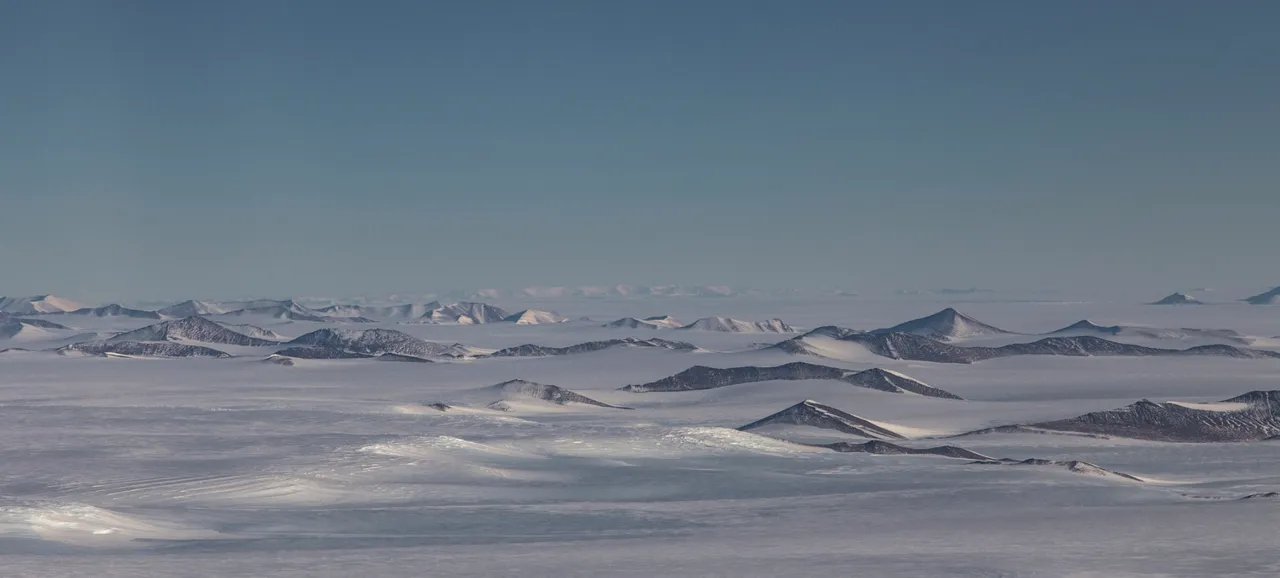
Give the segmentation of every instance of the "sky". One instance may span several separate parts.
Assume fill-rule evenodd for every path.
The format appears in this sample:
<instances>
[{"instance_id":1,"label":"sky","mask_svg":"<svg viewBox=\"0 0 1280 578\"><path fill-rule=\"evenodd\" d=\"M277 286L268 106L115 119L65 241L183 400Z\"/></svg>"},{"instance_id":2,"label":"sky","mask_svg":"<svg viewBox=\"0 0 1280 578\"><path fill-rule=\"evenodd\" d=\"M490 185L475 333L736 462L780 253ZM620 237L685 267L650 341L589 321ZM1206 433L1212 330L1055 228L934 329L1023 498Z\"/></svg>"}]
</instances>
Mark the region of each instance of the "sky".
<instances>
[{"instance_id":1,"label":"sky","mask_svg":"<svg viewBox=\"0 0 1280 578\"><path fill-rule=\"evenodd\" d=\"M1280 211L1280 3L1266 0L911 1L422 1L240 0L0 1L0 295L52 293L85 300L422 292L454 288L621 283L725 284L765 289L824 288L860 291L947 287L1171 290L1224 285L1264 289L1276 284Z\"/></svg>"}]
</instances>

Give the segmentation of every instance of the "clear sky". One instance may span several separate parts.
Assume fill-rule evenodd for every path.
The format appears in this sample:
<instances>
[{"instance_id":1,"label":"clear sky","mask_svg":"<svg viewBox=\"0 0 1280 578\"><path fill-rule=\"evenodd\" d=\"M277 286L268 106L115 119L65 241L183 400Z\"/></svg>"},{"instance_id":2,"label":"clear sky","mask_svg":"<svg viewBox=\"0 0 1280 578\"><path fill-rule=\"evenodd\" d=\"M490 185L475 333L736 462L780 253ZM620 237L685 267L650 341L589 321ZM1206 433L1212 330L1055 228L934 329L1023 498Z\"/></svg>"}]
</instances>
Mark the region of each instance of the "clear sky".
<instances>
[{"instance_id":1,"label":"clear sky","mask_svg":"<svg viewBox=\"0 0 1280 578\"><path fill-rule=\"evenodd\" d=\"M56 293L83 299L408 292L463 287L606 283L719 283L763 288L1148 287L1158 291L1222 285L1267 287L1280 281L1280 2L1268 0L916 1L795 0L568 1L0 0L0 294Z\"/></svg>"}]
</instances>

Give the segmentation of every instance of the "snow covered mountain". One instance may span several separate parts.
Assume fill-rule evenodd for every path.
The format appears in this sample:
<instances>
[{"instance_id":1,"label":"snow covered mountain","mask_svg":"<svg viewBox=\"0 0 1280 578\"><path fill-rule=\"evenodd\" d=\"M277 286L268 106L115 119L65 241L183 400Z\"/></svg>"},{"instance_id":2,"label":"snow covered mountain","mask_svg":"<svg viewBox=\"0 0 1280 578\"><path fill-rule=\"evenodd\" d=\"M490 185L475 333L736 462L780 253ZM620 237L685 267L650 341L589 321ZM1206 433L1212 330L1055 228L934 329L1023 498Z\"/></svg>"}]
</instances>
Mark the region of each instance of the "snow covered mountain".
<instances>
[{"instance_id":1,"label":"snow covered mountain","mask_svg":"<svg viewBox=\"0 0 1280 578\"><path fill-rule=\"evenodd\" d=\"M198 316L193 316L178 320L166 321L117 335L107 340L108 343L132 342L190 341L242 346L263 346L278 345L275 341L248 336L229 329L220 324Z\"/></svg>"},{"instance_id":2,"label":"snow covered mountain","mask_svg":"<svg viewBox=\"0 0 1280 578\"><path fill-rule=\"evenodd\" d=\"M382 307L377 307L369 309L370 316L388 319L412 319L422 317L432 311L442 307L441 303L437 301L433 301L428 303L405 304Z\"/></svg>"},{"instance_id":3,"label":"snow covered mountain","mask_svg":"<svg viewBox=\"0 0 1280 578\"><path fill-rule=\"evenodd\" d=\"M278 342L287 341L286 337L274 331L253 325L249 324L234 324L219 321L218 324L230 330L250 337Z\"/></svg>"},{"instance_id":4,"label":"snow covered mountain","mask_svg":"<svg viewBox=\"0 0 1280 578\"><path fill-rule=\"evenodd\" d=\"M863 443L839 442L820 446L842 453L865 453L879 455L925 455L983 461L992 460L988 456L957 446L942 446L926 448L912 448L879 440L872 440Z\"/></svg>"},{"instance_id":5,"label":"snow covered mountain","mask_svg":"<svg viewBox=\"0 0 1280 578\"><path fill-rule=\"evenodd\" d=\"M11 318L0 318L0 340L9 340L21 342L37 341L57 338L58 334L50 329L65 328L61 326L49 327L34 322L35 320Z\"/></svg>"},{"instance_id":6,"label":"snow covered mountain","mask_svg":"<svg viewBox=\"0 0 1280 578\"><path fill-rule=\"evenodd\" d=\"M1184 293L1174 293L1152 303L1154 305L1198 305L1203 303L1201 301L1191 296Z\"/></svg>"},{"instance_id":7,"label":"snow covered mountain","mask_svg":"<svg viewBox=\"0 0 1280 578\"><path fill-rule=\"evenodd\" d=\"M724 317L707 317L695 321L687 325L677 328L683 330L690 330L739 333L790 333L796 331L790 326L777 318L766 321L758 322L746 321Z\"/></svg>"},{"instance_id":8,"label":"snow covered mountain","mask_svg":"<svg viewBox=\"0 0 1280 578\"><path fill-rule=\"evenodd\" d=\"M97 317L101 318L108 317L123 317L143 319L160 319L163 317L158 313L153 311L149 311L127 308L117 304L111 304L109 305L93 308L82 308L71 311L52 313L56 315L75 315Z\"/></svg>"},{"instance_id":9,"label":"snow covered mountain","mask_svg":"<svg viewBox=\"0 0 1280 578\"><path fill-rule=\"evenodd\" d=\"M97 356L119 355L123 356L179 358L201 357L206 358L228 358L232 355L215 349L195 345L166 342L110 341L106 342L85 342L68 345L56 350L59 354L68 355L77 354Z\"/></svg>"},{"instance_id":10,"label":"snow covered mountain","mask_svg":"<svg viewBox=\"0 0 1280 578\"><path fill-rule=\"evenodd\" d=\"M83 308L83 306L70 300L50 295L40 295L36 296L16 297L0 297L0 313L6 313L20 315L26 315L65 312Z\"/></svg>"},{"instance_id":11,"label":"snow covered mountain","mask_svg":"<svg viewBox=\"0 0 1280 578\"><path fill-rule=\"evenodd\" d=\"M521 300L558 300L580 298L598 299L603 298L687 297L725 297L743 294L730 287L719 285L618 285L550 286L532 286L511 290L491 289L461 290L448 293L448 297L466 300L494 300L506 298Z\"/></svg>"},{"instance_id":12,"label":"snow covered mountain","mask_svg":"<svg viewBox=\"0 0 1280 578\"><path fill-rule=\"evenodd\" d=\"M1200 338L1225 340L1247 345L1254 341L1236 331L1223 329L1171 328L1163 328L1125 325L1115 325L1103 326L1088 320L1082 320L1074 324L1052 332L1048 335L1107 335L1162 340L1184 340Z\"/></svg>"},{"instance_id":13,"label":"snow covered mountain","mask_svg":"<svg viewBox=\"0 0 1280 578\"><path fill-rule=\"evenodd\" d=\"M1254 391L1215 403L1202 403L1171 401L1159 403L1145 400L1114 410L1091 413L1068 419L1032 424L1028 427L1037 429L1163 441L1186 442L1234 442L1260 440L1280 434L1280 390Z\"/></svg>"},{"instance_id":14,"label":"snow covered mountain","mask_svg":"<svg viewBox=\"0 0 1280 578\"><path fill-rule=\"evenodd\" d=\"M1032 355L1083 356L1119 356L1142 357L1167 356L1217 356L1247 359L1280 358L1280 353L1267 350L1242 348L1223 344L1204 345L1182 349L1155 348L1116 342L1089 335L1044 338L1030 343L1017 343L994 347L963 347L909 333L877 333L854 333L832 339L834 343L855 344L872 354L893 359L966 364L995 358ZM839 353L832 353L833 347L819 343L809 334L774 344L771 348L794 354L810 355L840 359Z\"/></svg>"},{"instance_id":15,"label":"snow covered mountain","mask_svg":"<svg viewBox=\"0 0 1280 578\"><path fill-rule=\"evenodd\" d=\"M358 330L325 328L311 332L289 341L288 345L314 346L342 351L375 356L388 353L424 358L447 356L462 356L472 354L471 350L459 344L447 344L424 341L399 331L384 329L374 329Z\"/></svg>"},{"instance_id":16,"label":"snow covered mountain","mask_svg":"<svg viewBox=\"0 0 1280 578\"><path fill-rule=\"evenodd\" d=\"M591 352L614 348L624 347L668 349L678 351L695 351L697 347L688 343L653 338L648 339L629 338L587 342L565 347L550 347L528 344L501 349L485 356L488 357L537 357L566 355Z\"/></svg>"},{"instance_id":17,"label":"snow covered mountain","mask_svg":"<svg viewBox=\"0 0 1280 578\"><path fill-rule=\"evenodd\" d=\"M622 318L606 324L602 327L611 328L650 329L665 329L678 328L684 326L683 323L667 315L638 319L631 317Z\"/></svg>"},{"instance_id":18,"label":"snow covered mountain","mask_svg":"<svg viewBox=\"0 0 1280 578\"><path fill-rule=\"evenodd\" d=\"M531 402L556 406L586 405L614 409L632 409L604 403L560 387L515 379L484 388L479 395L495 399L487 404L486 407L503 411L510 411L514 409L523 409L523 405Z\"/></svg>"},{"instance_id":19,"label":"snow covered mountain","mask_svg":"<svg viewBox=\"0 0 1280 578\"><path fill-rule=\"evenodd\" d=\"M502 321L514 323L518 325L535 325L561 323L569 321L567 317L561 316L553 312L531 309L525 310L505 317Z\"/></svg>"},{"instance_id":20,"label":"snow covered mountain","mask_svg":"<svg viewBox=\"0 0 1280 578\"><path fill-rule=\"evenodd\" d=\"M939 312L925 317L905 322L892 327L873 331L872 333L903 333L921 336L942 341L952 341L978 337L1006 334L1010 332L984 323L961 313L952 308L947 308Z\"/></svg>"},{"instance_id":21,"label":"snow covered mountain","mask_svg":"<svg viewBox=\"0 0 1280 578\"><path fill-rule=\"evenodd\" d=\"M458 302L430 310L418 319L425 322L438 323L479 324L501 322L512 315L509 312L494 306L478 302Z\"/></svg>"},{"instance_id":22,"label":"snow covered mountain","mask_svg":"<svg viewBox=\"0 0 1280 578\"><path fill-rule=\"evenodd\" d=\"M1243 301L1253 304L1263 305L1266 304L1276 304L1280 303L1280 287L1275 287L1269 291L1247 298Z\"/></svg>"},{"instance_id":23,"label":"snow covered mountain","mask_svg":"<svg viewBox=\"0 0 1280 578\"><path fill-rule=\"evenodd\" d=\"M358 305L353 305L337 304L315 309L317 312L328 316L341 317L363 317L372 315L370 308L366 308Z\"/></svg>"},{"instance_id":24,"label":"snow covered mountain","mask_svg":"<svg viewBox=\"0 0 1280 578\"><path fill-rule=\"evenodd\" d=\"M159 314L165 317L176 318L184 318L194 316L216 315L226 313L241 308L239 307L227 308L218 303L212 302L193 300L189 300L167 307L155 311Z\"/></svg>"},{"instance_id":25,"label":"snow covered mountain","mask_svg":"<svg viewBox=\"0 0 1280 578\"><path fill-rule=\"evenodd\" d=\"M812 400L806 400L761 419L738 428L738 430L769 435L764 431L768 426L783 425L805 426L836 431L847 434L873 439L904 439L904 436L865 419L819 403Z\"/></svg>"},{"instance_id":26,"label":"snow covered mountain","mask_svg":"<svg viewBox=\"0 0 1280 578\"><path fill-rule=\"evenodd\" d=\"M392 320L403 320L420 318L432 311L440 308L441 304L437 301L426 303L412 303L386 306L336 305L315 309L319 313L334 317L369 317Z\"/></svg>"},{"instance_id":27,"label":"snow covered mountain","mask_svg":"<svg viewBox=\"0 0 1280 578\"><path fill-rule=\"evenodd\" d=\"M696 366L672 376L648 383L624 386L623 390L639 393L702 390L763 381L788 381L817 379L843 381L852 385L893 393L912 393L924 396L958 400L963 399L946 391L926 385L903 375L875 369L860 372L801 362L793 362L775 367L761 367L753 366L726 368L715 368L704 366Z\"/></svg>"},{"instance_id":28,"label":"snow covered mountain","mask_svg":"<svg viewBox=\"0 0 1280 578\"><path fill-rule=\"evenodd\" d=\"M882 391L915 393L928 396L959 399L959 397L933 387L899 372L880 368L873 368L856 373L845 378L848 381L856 385Z\"/></svg>"}]
</instances>

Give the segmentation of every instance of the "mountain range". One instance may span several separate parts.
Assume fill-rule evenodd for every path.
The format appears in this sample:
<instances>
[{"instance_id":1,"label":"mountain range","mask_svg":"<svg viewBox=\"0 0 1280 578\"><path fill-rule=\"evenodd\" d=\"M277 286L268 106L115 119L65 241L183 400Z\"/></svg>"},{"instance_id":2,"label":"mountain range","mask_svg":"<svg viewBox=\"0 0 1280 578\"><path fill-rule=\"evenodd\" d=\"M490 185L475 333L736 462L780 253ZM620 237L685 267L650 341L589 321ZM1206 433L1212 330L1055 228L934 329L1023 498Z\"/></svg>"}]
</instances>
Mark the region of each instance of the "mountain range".
<instances>
[{"instance_id":1,"label":"mountain range","mask_svg":"<svg viewBox=\"0 0 1280 578\"><path fill-rule=\"evenodd\" d=\"M828 380L843 381L852 385L894 393L911 393L925 396L959 400L959 396L928 385L901 374L876 368L860 372L801 362L794 362L778 366L770 367L749 366L726 368L715 368L704 366L695 366L675 375L645 384L626 385L623 390L638 393L702 390L763 381Z\"/></svg>"}]
</instances>

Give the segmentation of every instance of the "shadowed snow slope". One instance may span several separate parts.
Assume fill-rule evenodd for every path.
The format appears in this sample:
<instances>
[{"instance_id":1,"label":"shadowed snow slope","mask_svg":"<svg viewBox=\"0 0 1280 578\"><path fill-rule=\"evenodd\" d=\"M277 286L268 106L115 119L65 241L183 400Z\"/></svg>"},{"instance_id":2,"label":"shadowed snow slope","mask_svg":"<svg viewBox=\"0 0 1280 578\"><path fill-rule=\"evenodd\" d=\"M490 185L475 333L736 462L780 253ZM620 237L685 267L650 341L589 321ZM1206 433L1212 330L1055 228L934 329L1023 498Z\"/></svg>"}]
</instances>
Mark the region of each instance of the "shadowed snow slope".
<instances>
[{"instance_id":1,"label":"shadowed snow slope","mask_svg":"<svg viewBox=\"0 0 1280 578\"><path fill-rule=\"evenodd\" d=\"M229 329L215 322L196 315L179 320L163 322L124 333L108 339L109 343L136 341L170 341L181 340L243 346L262 346L277 345L275 341L248 336Z\"/></svg>"},{"instance_id":2,"label":"shadowed snow slope","mask_svg":"<svg viewBox=\"0 0 1280 578\"><path fill-rule=\"evenodd\" d=\"M14 314L32 314L66 312L83 308L83 306L70 300L50 295L38 295L40 296L16 297L0 297L0 312Z\"/></svg>"},{"instance_id":3,"label":"shadowed snow slope","mask_svg":"<svg viewBox=\"0 0 1280 578\"><path fill-rule=\"evenodd\" d=\"M503 321L514 323L520 325L532 325L562 323L570 320L553 312L530 309L525 310L505 317Z\"/></svg>"},{"instance_id":4,"label":"shadowed snow slope","mask_svg":"<svg viewBox=\"0 0 1280 578\"><path fill-rule=\"evenodd\" d=\"M1246 302L1253 304L1275 304L1280 303L1280 287L1276 287L1266 292L1245 299Z\"/></svg>"},{"instance_id":5,"label":"shadowed snow slope","mask_svg":"<svg viewBox=\"0 0 1280 578\"><path fill-rule=\"evenodd\" d=\"M981 322L973 318L960 313L951 307L929 316L905 322L889 328L877 330L874 333L903 333L921 336L943 341L959 340L976 337L1006 334L1010 332Z\"/></svg>"},{"instance_id":6,"label":"shadowed snow slope","mask_svg":"<svg viewBox=\"0 0 1280 578\"><path fill-rule=\"evenodd\" d=\"M684 391L710 389L754 382L780 380L808 380L815 379L844 381L853 385L894 393L912 393L932 397L951 399L962 399L955 395L899 374L876 369L859 372L801 362L794 362L774 367L755 367L715 368L703 366L695 366L680 373L651 383L625 386L623 390L640 393L649 392Z\"/></svg>"},{"instance_id":7,"label":"shadowed snow slope","mask_svg":"<svg viewBox=\"0 0 1280 578\"><path fill-rule=\"evenodd\" d=\"M684 330L710 331L719 332L744 333L792 333L794 329L779 319L757 322L746 321L724 317L707 317L678 328Z\"/></svg>"},{"instance_id":8,"label":"shadowed snow slope","mask_svg":"<svg viewBox=\"0 0 1280 578\"><path fill-rule=\"evenodd\" d=\"M742 431L751 431L778 424L808 426L817 428L834 430L843 433L874 439L904 439L904 436L862 418L810 400L806 400L774 414L738 428Z\"/></svg>"}]
</instances>

